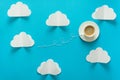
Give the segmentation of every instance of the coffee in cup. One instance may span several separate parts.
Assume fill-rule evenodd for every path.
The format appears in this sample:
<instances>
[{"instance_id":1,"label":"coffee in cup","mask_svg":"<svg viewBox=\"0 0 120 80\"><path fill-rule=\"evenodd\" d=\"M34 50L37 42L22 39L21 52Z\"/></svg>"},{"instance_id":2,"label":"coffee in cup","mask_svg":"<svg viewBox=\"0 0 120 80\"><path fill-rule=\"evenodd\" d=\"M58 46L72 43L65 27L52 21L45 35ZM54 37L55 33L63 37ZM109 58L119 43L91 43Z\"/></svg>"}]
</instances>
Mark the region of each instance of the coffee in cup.
<instances>
[{"instance_id":1,"label":"coffee in cup","mask_svg":"<svg viewBox=\"0 0 120 80\"><path fill-rule=\"evenodd\" d=\"M95 33L95 28L91 25L89 25L85 27L84 31L84 35L87 37L93 37Z\"/></svg>"}]
</instances>

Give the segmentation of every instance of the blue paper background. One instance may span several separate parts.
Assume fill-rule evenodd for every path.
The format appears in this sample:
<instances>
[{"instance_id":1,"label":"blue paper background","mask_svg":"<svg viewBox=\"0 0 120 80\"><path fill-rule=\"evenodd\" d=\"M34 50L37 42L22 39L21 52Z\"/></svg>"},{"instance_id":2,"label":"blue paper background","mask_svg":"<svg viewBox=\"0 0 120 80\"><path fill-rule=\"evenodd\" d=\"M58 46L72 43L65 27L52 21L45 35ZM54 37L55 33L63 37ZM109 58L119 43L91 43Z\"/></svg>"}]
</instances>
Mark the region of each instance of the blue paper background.
<instances>
[{"instance_id":1,"label":"blue paper background","mask_svg":"<svg viewBox=\"0 0 120 80\"><path fill-rule=\"evenodd\" d=\"M17 2L17 0L0 0L0 80L120 80L120 0L20 0L23 2L27 4L32 11L32 15L28 18L12 18L12 19L7 16L7 10L9 9L10 5ZM92 43L87 43L82 41L78 36L78 30L79 26L82 22L86 21L88 20L95 21L100 27L101 32L100 36L98 40ZM54 61L58 62L60 66L62 68L62 72L59 76L53 77L55 76L47 76L47 77L39 75L36 71L41 62L45 61L50 58L54 59ZM88 63L85 59L90 50L95 49L98 47L103 47L103 49L107 50L112 59L110 63L105 65L106 64L92 64ZM49 15L57 10L61 11L67 15L71 22L70 26L69 26L65 28L53 28L46 26L45 22ZM32 36L36 43L34 47L30 48L25 48L15 49L11 48L10 43L10 42L13 38L13 36L20 33L22 31L24 31ZM101 6L105 4L106 4L108 5L114 9L117 15L117 19L114 21L102 21L94 20L91 18L91 14L95 11L96 8ZM49 46L54 44L55 43L59 45L57 46ZM64 42L68 42L70 43L62 44L63 40ZM73 36L77 36L78 37L73 38L71 37ZM46 45L45 48L41 46Z\"/></svg>"}]
</instances>

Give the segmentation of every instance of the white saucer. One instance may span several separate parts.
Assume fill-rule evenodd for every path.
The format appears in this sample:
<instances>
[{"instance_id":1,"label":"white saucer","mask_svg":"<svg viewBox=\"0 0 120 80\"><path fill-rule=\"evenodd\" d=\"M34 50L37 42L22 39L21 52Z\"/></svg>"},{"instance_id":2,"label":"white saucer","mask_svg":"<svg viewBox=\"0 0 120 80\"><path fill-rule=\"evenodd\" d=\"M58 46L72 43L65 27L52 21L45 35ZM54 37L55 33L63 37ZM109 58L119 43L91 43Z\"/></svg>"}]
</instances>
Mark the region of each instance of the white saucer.
<instances>
[{"instance_id":1,"label":"white saucer","mask_svg":"<svg viewBox=\"0 0 120 80\"><path fill-rule=\"evenodd\" d=\"M89 21L85 21L87 22L82 23L79 28L79 35L83 41L89 42L93 42L94 41L99 37L100 31L98 26L95 22ZM90 25L94 27L95 29L95 34L93 38L89 38L84 36L84 30L86 26L87 26Z\"/></svg>"}]
</instances>

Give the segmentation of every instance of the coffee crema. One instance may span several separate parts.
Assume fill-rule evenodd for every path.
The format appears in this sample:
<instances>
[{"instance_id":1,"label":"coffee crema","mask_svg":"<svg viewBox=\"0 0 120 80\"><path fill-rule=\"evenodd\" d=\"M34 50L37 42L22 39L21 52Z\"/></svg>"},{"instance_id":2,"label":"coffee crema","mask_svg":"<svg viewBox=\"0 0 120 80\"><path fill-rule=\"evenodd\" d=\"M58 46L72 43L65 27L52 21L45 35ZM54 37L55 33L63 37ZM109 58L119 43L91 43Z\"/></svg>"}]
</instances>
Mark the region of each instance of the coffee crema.
<instances>
[{"instance_id":1,"label":"coffee crema","mask_svg":"<svg viewBox=\"0 0 120 80\"><path fill-rule=\"evenodd\" d=\"M94 34L95 30L95 28L93 26L89 25L85 28L84 32L86 36L87 35L90 36Z\"/></svg>"}]
</instances>

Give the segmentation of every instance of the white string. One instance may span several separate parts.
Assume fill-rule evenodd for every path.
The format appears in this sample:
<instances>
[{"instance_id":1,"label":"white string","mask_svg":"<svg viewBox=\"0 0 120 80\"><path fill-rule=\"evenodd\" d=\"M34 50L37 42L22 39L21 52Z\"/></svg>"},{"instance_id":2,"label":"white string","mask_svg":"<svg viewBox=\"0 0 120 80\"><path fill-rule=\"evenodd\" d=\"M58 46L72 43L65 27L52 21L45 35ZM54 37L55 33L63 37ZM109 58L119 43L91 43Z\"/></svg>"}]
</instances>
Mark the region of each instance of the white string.
<instances>
[{"instance_id":1,"label":"white string","mask_svg":"<svg viewBox=\"0 0 120 80\"><path fill-rule=\"evenodd\" d=\"M70 39L66 41L63 40L61 43L57 43L55 42L51 44L43 45L37 47L41 48L45 48L57 46L62 46L66 44L68 44L75 39L79 37L79 35L72 35Z\"/></svg>"}]
</instances>

